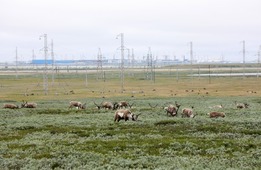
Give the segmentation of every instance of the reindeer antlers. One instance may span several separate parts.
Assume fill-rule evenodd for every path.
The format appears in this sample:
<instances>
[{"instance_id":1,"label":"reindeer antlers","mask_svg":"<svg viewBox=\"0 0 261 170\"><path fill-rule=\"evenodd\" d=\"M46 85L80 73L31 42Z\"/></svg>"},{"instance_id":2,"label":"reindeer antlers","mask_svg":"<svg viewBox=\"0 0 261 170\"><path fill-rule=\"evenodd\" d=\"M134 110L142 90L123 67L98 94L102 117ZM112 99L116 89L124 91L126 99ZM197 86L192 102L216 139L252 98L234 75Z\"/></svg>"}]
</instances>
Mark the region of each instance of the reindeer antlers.
<instances>
[{"instance_id":1,"label":"reindeer antlers","mask_svg":"<svg viewBox=\"0 0 261 170\"><path fill-rule=\"evenodd\" d=\"M152 108L155 108L159 105L157 104L154 106L152 106L149 102L149 106Z\"/></svg>"}]
</instances>

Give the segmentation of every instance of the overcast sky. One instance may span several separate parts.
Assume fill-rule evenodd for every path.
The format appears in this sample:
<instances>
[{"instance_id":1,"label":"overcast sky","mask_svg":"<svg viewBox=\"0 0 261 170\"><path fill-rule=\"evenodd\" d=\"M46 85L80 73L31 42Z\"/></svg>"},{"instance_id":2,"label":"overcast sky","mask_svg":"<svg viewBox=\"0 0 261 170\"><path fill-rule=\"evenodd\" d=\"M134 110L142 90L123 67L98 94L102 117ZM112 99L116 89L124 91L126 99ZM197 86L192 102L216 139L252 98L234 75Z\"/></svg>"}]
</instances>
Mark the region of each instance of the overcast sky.
<instances>
[{"instance_id":1,"label":"overcast sky","mask_svg":"<svg viewBox=\"0 0 261 170\"><path fill-rule=\"evenodd\" d=\"M261 44L261 0L0 0L0 62L7 62L15 60L15 49L17 46L18 52L18 60L27 61L32 59L32 50L35 51L36 59L43 58L43 39L39 41L39 36L46 33L48 37L48 44L53 38L55 57L57 59L96 59L99 47L104 57L109 58L115 57L119 58L120 51L118 49L120 45L120 40L115 38L118 34L124 33L125 48L134 49L135 57L140 59L147 53L150 46L153 55L162 58L167 55L171 58L175 57L182 60L183 56L189 57L189 42L193 42L193 51L194 57L200 60L205 59L218 59L222 57L226 60L242 61L242 56L243 40L245 41L246 53L246 61L258 60L257 54Z\"/></svg>"}]
</instances>

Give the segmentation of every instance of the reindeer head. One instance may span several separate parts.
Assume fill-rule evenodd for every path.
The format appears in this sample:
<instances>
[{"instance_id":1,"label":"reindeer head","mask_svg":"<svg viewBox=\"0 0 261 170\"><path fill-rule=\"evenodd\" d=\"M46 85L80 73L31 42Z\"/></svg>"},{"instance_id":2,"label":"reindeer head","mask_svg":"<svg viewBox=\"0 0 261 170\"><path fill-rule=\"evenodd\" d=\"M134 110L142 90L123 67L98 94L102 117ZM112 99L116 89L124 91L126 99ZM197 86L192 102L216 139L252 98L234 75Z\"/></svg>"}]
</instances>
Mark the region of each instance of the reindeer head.
<instances>
[{"instance_id":1,"label":"reindeer head","mask_svg":"<svg viewBox=\"0 0 261 170\"><path fill-rule=\"evenodd\" d=\"M99 111L101 109L101 105L96 104L96 102L93 103L96 105L96 106Z\"/></svg>"},{"instance_id":2,"label":"reindeer head","mask_svg":"<svg viewBox=\"0 0 261 170\"><path fill-rule=\"evenodd\" d=\"M23 100L21 105L21 109L22 108L26 107L27 103L28 102Z\"/></svg>"},{"instance_id":3,"label":"reindeer head","mask_svg":"<svg viewBox=\"0 0 261 170\"><path fill-rule=\"evenodd\" d=\"M113 106L112 110L115 110L119 108L119 104L117 102L113 102Z\"/></svg>"},{"instance_id":4,"label":"reindeer head","mask_svg":"<svg viewBox=\"0 0 261 170\"><path fill-rule=\"evenodd\" d=\"M139 116L140 114L141 116L141 113L136 115L134 114L132 114L132 119L133 121L137 121Z\"/></svg>"},{"instance_id":5,"label":"reindeer head","mask_svg":"<svg viewBox=\"0 0 261 170\"><path fill-rule=\"evenodd\" d=\"M82 106L81 104L81 109L86 109L86 104L85 102Z\"/></svg>"}]
</instances>

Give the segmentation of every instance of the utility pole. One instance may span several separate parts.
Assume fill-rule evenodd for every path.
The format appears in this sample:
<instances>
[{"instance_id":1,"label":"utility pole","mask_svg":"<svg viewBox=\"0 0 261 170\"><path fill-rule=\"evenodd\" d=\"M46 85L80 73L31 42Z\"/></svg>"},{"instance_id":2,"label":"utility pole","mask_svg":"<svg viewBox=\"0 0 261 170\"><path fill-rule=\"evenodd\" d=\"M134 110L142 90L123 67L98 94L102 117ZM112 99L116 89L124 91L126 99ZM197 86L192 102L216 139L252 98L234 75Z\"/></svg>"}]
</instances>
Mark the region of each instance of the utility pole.
<instances>
[{"instance_id":1,"label":"utility pole","mask_svg":"<svg viewBox=\"0 0 261 170\"><path fill-rule=\"evenodd\" d=\"M34 70L34 63L33 63L35 59L35 57L34 48L32 51L32 65Z\"/></svg>"},{"instance_id":2,"label":"utility pole","mask_svg":"<svg viewBox=\"0 0 261 170\"><path fill-rule=\"evenodd\" d=\"M121 63L120 67L121 73L121 90L123 94L124 88L124 47L125 49L124 44L124 35L123 33L119 33L121 34L117 35L116 39L118 39L119 36L121 40L121 48L120 46L121 52Z\"/></svg>"},{"instance_id":3,"label":"utility pole","mask_svg":"<svg viewBox=\"0 0 261 170\"><path fill-rule=\"evenodd\" d=\"M191 40L190 45L190 57L191 71L191 78L193 79L194 78L193 73L193 65L192 67L193 63L193 43Z\"/></svg>"},{"instance_id":4,"label":"utility pole","mask_svg":"<svg viewBox=\"0 0 261 170\"><path fill-rule=\"evenodd\" d=\"M241 42L243 43L243 52L242 50L243 54L243 64L245 64L245 41Z\"/></svg>"},{"instance_id":5,"label":"utility pole","mask_svg":"<svg viewBox=\"0 0 261 170\"><path fill-rule=\"evenodd\" d=\"M87 70L88 70L87 66L87 62L85 63L86 67L86 71L85 69L86 73L85 78L85 85L87 88L88 84L88 74L87 76L88 72Z\"/></svg>"},{"instance_id":6,"label":"utility pole","mask_svg":"<svg viewBox=\"0 0 261 170\"><path fill-rule=\"evenodd\" d=\"M55 63L54 59L54 55L53 44L53 39L51 42L51 50L52 64L52 87L54 84L54 61Z\"/></svg>"},{"instance_id":7,"label":"utility pole","mask_svg":"<svg viewBox=\"0 0 261 170\"><path fill-rule=\"evenodd\" d=\"M258 64L260 64L261 50L261 46L260 44L259 49L257 53L258 58L257 59Z\"/></svg>"},{"instance_id":8,"label":"utility pole","mask_svg":"<svg viewBox=\"0 0 261 170\"><path fill-rule=\"evenodd\" d=\"M17 71L18 64L18 51L16 46L16 50L15 54L16 52L15 60L16 58L15 63L15 68L16 76L16 80L18 77L18 69Z\"/></svg>"},{"instance_id":9,"label":"utility pole","mask_svg":"<svg viewBox=\"0 0 261 170\"><path fill-rule=\"evenodd\" d=\"M132 69L134 66L135 58L134 53L134 49L132 49L131 59L131 63Z\"/></svg>"},{"instance_id":10,"label":"utility pole","mask_svg":"<svg viewBox=\"0 0 261 170\"><path fill-rule=\"evenodd\" d=\"M129 68L131 63L130 54L130 49L127 49L128 54L127 52L128 60L128 68Z\"/></svg>"},{"instance_id":11,"label":"utility pole","mask_svg":"<svg viewBox=\"0 0 261 170\"><path fill-rule=\"evenodd\" d=\"M44 68L43 81L44 94L47 95L48 93L48 77L47 62L48 53L47 38L47 34L43 34L45 35L40 36L40 41L43 36L44 40L44 49L43 47L44 51L45 64Z\"/></svg>"},{"instance_id":12,"label":"utility pole","mask_svg":"<svg viewBox=\"0 0 261 170\"><path fill-rule=\"evenodd\" d=\"M191 66L193 63L193 44L194 43L190 42L190 54Z\"/></svg>"},{"instance_id":13,"label":"utility pole","mask_svg":"<svg viewBox=\"0 0 261 170\"><path fill-rule=\"evenodd\" d=\"M245 76L245 52L246 54L245 47L245 40L242 41L243 46L243 50L242 48L243 52L242 50L243 56L243 72L244 70L243 74L244 78Z\"/></svg>"},{"instance_id":14,"label":"utility pole","mask_svg":"<svg viewBox=\"0 0 261 170\"><path fill-rule=\"evenodd\" d=\"M97 80L100 79L104 78L103 77L103 73L102 62L102 55L100 47L98 50L97 61Z\"/></svg>"}]
</instances>

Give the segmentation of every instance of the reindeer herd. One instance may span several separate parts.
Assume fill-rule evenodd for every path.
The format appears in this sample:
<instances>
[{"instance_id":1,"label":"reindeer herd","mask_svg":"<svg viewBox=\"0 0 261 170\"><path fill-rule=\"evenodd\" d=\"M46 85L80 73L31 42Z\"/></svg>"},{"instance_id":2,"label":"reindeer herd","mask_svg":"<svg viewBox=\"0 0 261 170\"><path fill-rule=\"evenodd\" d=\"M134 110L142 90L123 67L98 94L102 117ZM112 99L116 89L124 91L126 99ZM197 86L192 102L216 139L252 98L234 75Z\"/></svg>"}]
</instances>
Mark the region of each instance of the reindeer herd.
<instances>
[{"instance_id":1,"label":"reindeer herd","mask_svg":"<svg viewBox=\"0 0 261 170\"><path fill-rule=\"evenodd\" d=\"M114 102L104 101L99 104L95 102L93 102L96 107L99 111L100 109L109 110L116 110L114 116L114 122L120 122L118 121L123 120L127 121L128 120L137 121L140 114L135 114L131 112L131 109L133 105L133 103L131 104L126 101ZM9 109L30 108L37 108L37 103L32 102L22 101L20 108L18 105L10 103L5 103L3 106L4 109ZM169 116L174 117L178 115L178 112L181 106L182 105L175 102L175 104L170 104L166 106L162 106L163 110L166 112L167 116ZM184 118L196 118L194 117L198 115L197 114L193 109L194 109L193 105L191 108L183 108L181 111L181 117ZM86 109L86 103L82 103L78 101L71 101L70 100L68 109L76 108L77 110L82 109ZM222 118L226 117L224 112L213 111L206 114L209 116L207 117L212 118L216 118L220 117ZM244 103L239 103L235 100L235 105L237 109L241 109L248 108L250 104ZM215 109L220 109L224 108L223 105L216 105L208 108ZM159 105L157 104L154 106L149 103L149 106L154 109Z\"/></svg>"}]
</instances>

